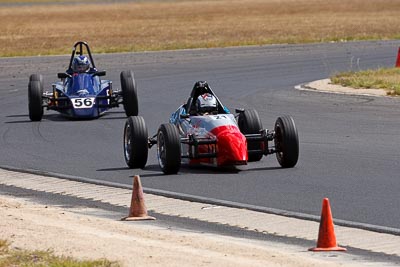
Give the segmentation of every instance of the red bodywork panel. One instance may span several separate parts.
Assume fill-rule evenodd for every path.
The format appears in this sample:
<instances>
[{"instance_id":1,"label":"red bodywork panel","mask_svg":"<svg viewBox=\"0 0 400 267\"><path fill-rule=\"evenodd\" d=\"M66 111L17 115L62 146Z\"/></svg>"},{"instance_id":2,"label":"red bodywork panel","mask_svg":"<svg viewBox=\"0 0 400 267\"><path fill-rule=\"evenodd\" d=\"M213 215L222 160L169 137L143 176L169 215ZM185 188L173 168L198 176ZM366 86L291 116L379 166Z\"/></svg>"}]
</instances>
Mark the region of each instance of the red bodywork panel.
<instances>
[{"instance_id":1,"label":"red bodywork panel","mask_svg":"<svg viewBox=\"0 0 400 267\"><path fill-rule=\"evenodd\" d=\"M209 164L213 164L218 166L237 165L246 165L248 160L247 145L247 141L244 135L240 131L237 126L233 125L224 125L216 127L210 131L217 139L216 152L217 150L217 159L213 158L193 159L189 162L192 164L204 163ZM209 145L199 145L199 153L206 153L209 149Z\"/></svg>"},{"instance_id":2,"label":"red bodywork panel","mask_svg":"<svg viewBox=\"0 0 400 267\"><path fill-rule=\"evenodd\" d=\"M228 165L243 165L247 164L248 159L247 146L247 142L244 136L236 126L230 125L225 126L220 126L214 129L210 132L217 137L217 166Z\"/></svg>"}]
</instances>

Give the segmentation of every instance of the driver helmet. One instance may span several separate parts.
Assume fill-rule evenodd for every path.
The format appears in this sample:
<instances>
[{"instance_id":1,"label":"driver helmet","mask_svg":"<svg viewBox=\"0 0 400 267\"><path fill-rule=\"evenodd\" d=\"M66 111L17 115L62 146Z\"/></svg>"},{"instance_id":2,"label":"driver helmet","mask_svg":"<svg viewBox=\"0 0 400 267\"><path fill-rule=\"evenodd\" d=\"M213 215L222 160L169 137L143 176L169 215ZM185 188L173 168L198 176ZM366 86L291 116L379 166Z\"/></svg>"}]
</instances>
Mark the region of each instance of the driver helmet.
<instances>
[{"instance_id":1,"label":"driver helmet","mask_svg":"<svg viewBox=\"0 0 400 267\"><path fill-rule=\"evenodd\" d=\"M218 112L218 107L216 98L211 94L210 93L206 93L201 95L197 98L196 105L197 113L201 115L208 113L209 114L217 114Z\"/></svg>"},{"instance_id":2,"label":"driver helmet","mask_svg":"<svg viewBox=\"0 0 400 267\"><path fill-rule=\"evenodd\" d=\"M72 64L72 70L79 73L86 72L89 70L90 66L90 60L85 56L81 55L74 58Z\"/></svg>"}]
</instances>

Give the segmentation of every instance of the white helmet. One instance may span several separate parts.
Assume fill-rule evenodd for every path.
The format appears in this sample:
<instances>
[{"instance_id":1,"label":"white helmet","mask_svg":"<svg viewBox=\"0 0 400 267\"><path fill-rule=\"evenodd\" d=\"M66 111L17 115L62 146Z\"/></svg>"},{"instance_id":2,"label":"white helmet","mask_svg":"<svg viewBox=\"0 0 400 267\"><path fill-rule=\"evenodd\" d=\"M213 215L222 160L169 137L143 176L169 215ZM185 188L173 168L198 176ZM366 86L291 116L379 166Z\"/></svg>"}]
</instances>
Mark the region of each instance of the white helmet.
<instances>
[{"instance_id":1,"label":"white helmet","mask_svg":"<svg viewBox=\"0 0 400 267\"><path fill-rule=\"evenodd\" d=\"M217 114L218 112L218 106L216 98L211 94L210 93L207 93L200 95L197 99L196 103L197 113L201 115L207 113L213 114Z\"/></svg>"},{"instance_id":2,"label":"white helmet","mask_svg":"<svg viewBox=\"0 0 400 267\"><path fill-rule=\"evenodd\" d=\"M80 73L88 71L90 66L90 60L85 56L81 55L76 57L75 57L72 63L72 68L74 72L80 72Z\"/></svg>"}]
</instances>

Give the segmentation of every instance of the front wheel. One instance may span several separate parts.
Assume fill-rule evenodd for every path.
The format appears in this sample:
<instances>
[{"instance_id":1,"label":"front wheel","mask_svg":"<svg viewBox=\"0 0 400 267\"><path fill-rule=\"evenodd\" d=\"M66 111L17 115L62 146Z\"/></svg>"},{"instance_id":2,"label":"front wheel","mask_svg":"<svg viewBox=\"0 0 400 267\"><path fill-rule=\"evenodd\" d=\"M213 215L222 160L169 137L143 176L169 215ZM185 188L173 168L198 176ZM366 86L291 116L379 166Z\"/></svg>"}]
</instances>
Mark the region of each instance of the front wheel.
<instances>
[{"instance_id":1,"label":"front wheel","mask_svg":"<svg viewBox=\"0 0 400 267\"><path fill-rule=\"evenodd\" d=\"M283 116L277 118L275 125L275 137L274 139L276 152L276 156L279 163L283 168L289 168L294 167L297 163L299 155L299 143L297 130L293 118L290 116Z\"/></svg>"},{"instance_id":2,"label":"front wheel","mask_svg":"<svg viewBox=\"0 0 400 267\"><path fill-rule=\"evenodd\" d=\"M133 71L129 70L131 71L125 71L121 72L120 77L123 102L124 109L127 116L137 116L138 114L138 101L136 83L134 77Z\"/></svg>"},{"instance_id":3,"label":"front wheel","mask_svg":"<svg viewBox=\"0 0 400 267\"><path fill-rule=\"evenodd\" d=\"M238 121L238 125L240 130L243 134L259 134L263 127L257 111L253 109L248 109L243 112L239 113ZM255 152L263 150L263 142L247 142L248 156L248 162L260 161L263 155L263 152Z\"/></svg>"},{"instance_id":4,"label":"front wheel","mask_svg":"<svg viewBox=\"0 0 400 267\"><path fill-rule=\"evenodd\" d=\"M173 124L167 123L169 124L162 124L159 128L157 136L157 155L160 167L165 174L175 174L179 171L181 163L181 153L180 138L179 133L177 127Z\"/></svg>"},{"instance_id":5,"label":"front wheel","mask_svg":"<svg viewBox=\"0 0 400 267\"><path fill-rule=\"evenodd\" d=\"M143 117L139 116L132 117L128 117L125 124L124 131L124 154L125 160L129 168L144 168L147 162L148 156L148 131L144 121Z\"/></svg>"},{"instance_id":6,"label":"front wheel","mask_svg":"<svg viewBox=\"0 0 400 267\"><path fill-rule=\"evenodd\" d=\"M29 117L31 121L39 121L42 119L43 113L43 79L42 75L34 74L33 73L30 77L28 87L28 101Z\"/></svg>"}]
</instances>

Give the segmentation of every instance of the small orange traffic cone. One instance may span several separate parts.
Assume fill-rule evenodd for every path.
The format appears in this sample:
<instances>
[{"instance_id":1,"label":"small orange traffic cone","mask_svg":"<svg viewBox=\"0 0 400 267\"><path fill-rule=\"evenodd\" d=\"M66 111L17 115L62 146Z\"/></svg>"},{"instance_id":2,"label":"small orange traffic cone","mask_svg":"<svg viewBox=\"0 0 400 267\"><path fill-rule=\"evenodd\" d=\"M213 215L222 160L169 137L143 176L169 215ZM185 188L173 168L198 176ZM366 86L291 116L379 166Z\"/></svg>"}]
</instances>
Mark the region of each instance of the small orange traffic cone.
<instances>
[{"instance_id":1,"label":"small orange traffic cone","mask_svg":"<svg viewBox=\"0 0 400 267\"><path fill-rule=\"evenodd\" d=\"M400 67L400 46L399 48L397 58L395 67Z\"/></svg>"},{"instance_id":2,"label":"small orange traffic cone","mask_svg":"<svg viewBox=\"0 0 400 267\"><path fill-rule=\"evenodd\" d=\"M346 251L346 248L338 247L337 244L335 235L334 230L333 220L328 198L323 199L321 216L317 246L314 248L310 248L309 251Z\"/></svg>"},{"instance_id":3,"label":"small orange traffic cone","mask_svg":"<svg viewBox=\"0 0 400 267\"><path fill-rule=\"evenodd\" d=\"M131 204L128 216L121 219L122 220L126 221L147 220L155 220L155 218L148 215L146 207L144 202L144 198L143 191L139 175L135 175L133 179L133 189L132 193Z\"/></svg>"}]
</instances>

